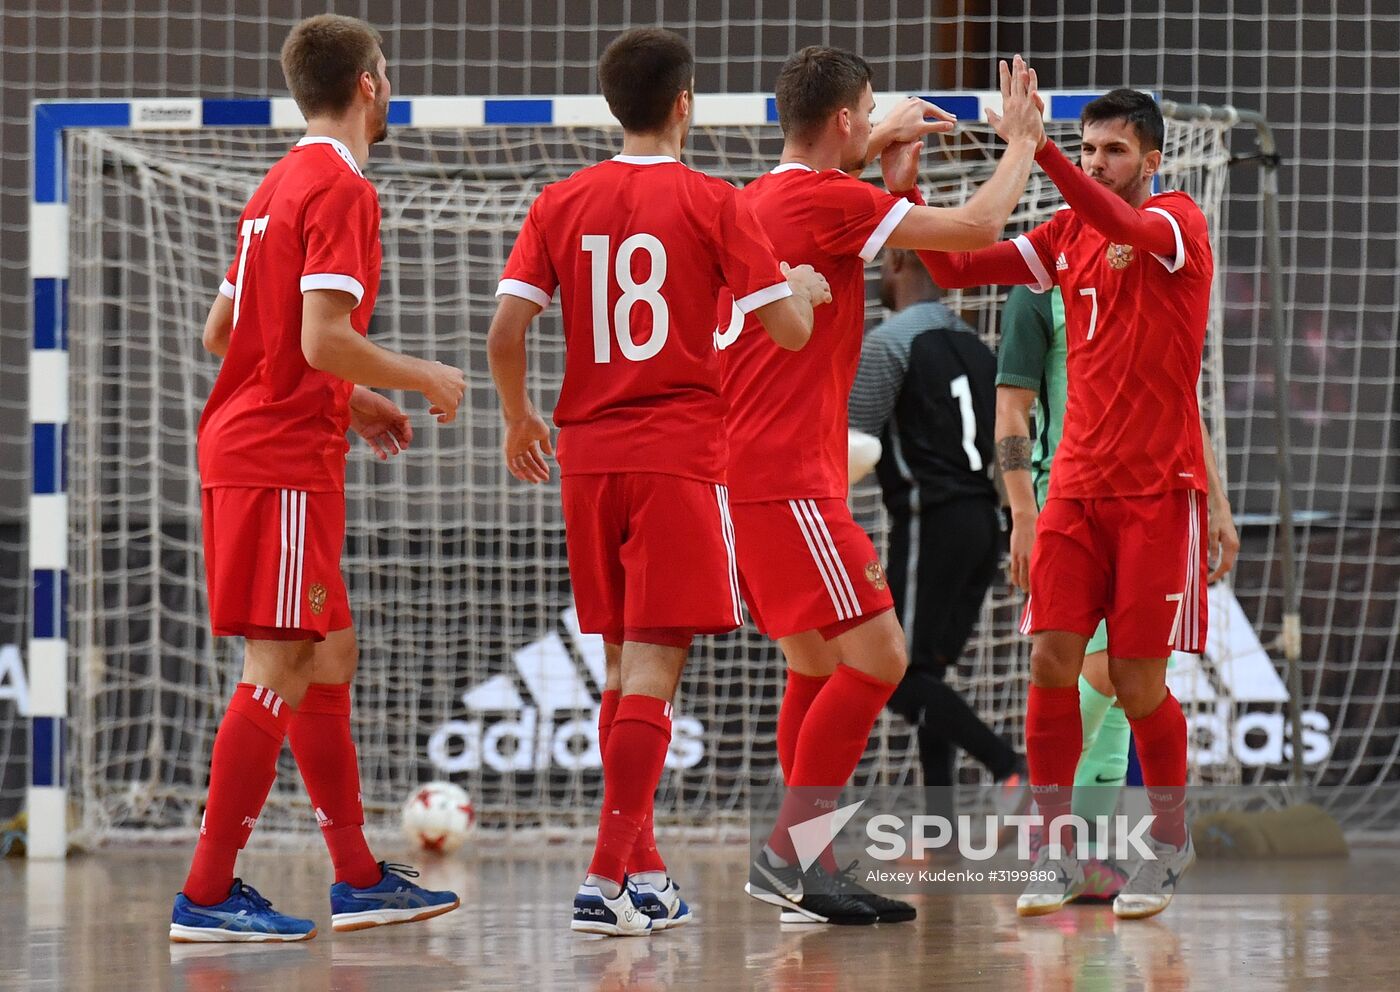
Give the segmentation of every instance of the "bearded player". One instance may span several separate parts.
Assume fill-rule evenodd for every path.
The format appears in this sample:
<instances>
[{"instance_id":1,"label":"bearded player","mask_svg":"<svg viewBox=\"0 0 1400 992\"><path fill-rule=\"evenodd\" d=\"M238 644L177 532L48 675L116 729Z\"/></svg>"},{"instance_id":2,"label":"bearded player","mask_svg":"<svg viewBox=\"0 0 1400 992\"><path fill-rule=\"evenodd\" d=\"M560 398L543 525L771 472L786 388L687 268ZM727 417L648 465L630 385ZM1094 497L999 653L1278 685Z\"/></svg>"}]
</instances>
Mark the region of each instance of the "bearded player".
<instances>
[{"instance_id":1,"label":"bearded player","mask_svg":"<svg viewBox=\"0 0 1400 992\"><path fill-rule=\"evenodd\" d=\"M687 168L679 160L691 119L694 61L685 41L668 31L641 28L619 36L605 51L599 69L602 92L623 130L622 154L545 188L530 208L497 290L499 306L489 334L489 354L506 428L504 452L510 472L527 483L547 481L551 431L531 402L526 386L526 331L558 289L564 319L565 373L553 419L560 429L558 456L570 573L581 629L604 637L608 672L599 719L604 775L603 807L592 863L574 901L572 930L615 936L641 935L685 923L691 916L655 847L651 808L671 736L671 704L694 634L732 631L741 621L728 493L724 484L727 450L713 320L720 288L725 286L782 349L801 349L811 334L814 306L830 300L825 281L808 266L780 267L767 236L729 184Z\"/></svg>"},{"instance_id":2,"label":"bearded player","mask_svg":"<svg viewBox=\"0 0 1400 992\"><path fill-rule=\"evenodd\" d=\"M1152 193L1153 179L1160 167L1166 126L1153 98L1122 88L1086 104L1081 116L1083 143L1078 167L1046 139L1035 156L1069 206L1023 237L978 252L926 257L931 272L945 287L1028 283L1043 292L1059 286L1065 311L1067 392L1064 429L1036 530L1022 630L1033 635L1026 733L1032 788L1045 824L1071 812L1071 795L1082 744L1079 680L1087 644L1102 620L1109 634L1108 676L1133 733L1154 818L1149 837L1153 857L1140 862L1113 902L1114 913L1121 918L1144 918L1165 910L1195 856L1184 815L1187 735L1183 711L1165 683L1171 651L1200 652L1204 646L1207 622L1207 475L1196 390L1207 322L1213 263L1206 220L1192 198L1181 192ZM1032 883L1016 902L1020 915L1052 913L1083 890L1084 871L1070 851L1068 831L1052 831L1035 862L1051 880ZM1029 438L1002 438L997 454L1004 473L1029 467Z\"/></svg>"},{"instance_id":3,"label":"bearded player","mask_svg":"<svg viewBox=\"0 0 1400 992\"><path fill-rule=\"evenodd\" d=\"M785 143L780 164L740 192L772 237L780 256L809 260L831 281L833 305L819 313L809 347L797 355L778 349L736 314L723 333L730 439L730 480L740 575L746 601L757 626L780 644L788 665L788 681L779 716L778 751L788 791L773 832L751 865L747 892L784 910L783 919L852 925L913 919L913 907L866 892L847 873L837 873L828 847L822 862L801 865L787 828L822 812L855 770L876 719L905 672L907 648L872 541L852 518L848 505L847 402L859 359L864 327L864 268L884 247L969 249L993 243L1022 194L1043 127L1034 98L1034 76L1020 60L999 69L1005 106L1002 134L1009 144L995 173L964 206L946 209L923 205L916 186L922 135L953 126L949 116L916 98L903 101L873 130L869 119L874 106L869 65L851 52L812 46L789 57L776 83L777 106ZM876 156L880 156L889 193L852 177Z\"/></svg>"},{"instance_id":4,"label":"bearded player","mask_svg":"<svg viewBox=\"0 0 1400 992\"><path fill-rule=\"evenodd\" d=\"M1004 451L1032 446L1028 466L1003 468L1002 477L1011 511L1010 574L1013 583L1024 592L1029 592L1029 566L1039 512L1046 502L1055 450L1063 433L1067 387L1065 310L1059 286L1040 294L1023 285L1012 288L1003 309L997 358L996 440L1022 439L1002 447ZM1107 626L1102 620L1086 647L1084 664L1078 683L1083 743L1075 777L1072 812L1089 826L1092 841L1098 817L1113 815L1129 764L1130 729L1109 677L1109 647ZM1240 544L1204 420L1201 427L1208 482L1209 551L1213 569L1207 580L1212 584L1232 569ZM1127 877L1123 867L1111 859L1092 858L1085 866L1086 886L1075 901L1113 902ZM1008 465L1021 466L1026 461L1016 453ZM1031 438L1032 410L1036 426Z\"/></svg>"},{"instance_id":5,"label":"bearded player","mask_svg":"<svg viewBox=\"0 0 1400 992\"><path fill-rule=\"evenodd\" d=\"M375 860L365 842L356 751L350 734L351 686L359 655L339 559L344 540L346 432L352 428L384 459L411 443L409 419L395 404L366 386L421 391L440 423L452 421L466 385L460 369L383 350L365 338L380 283L379 198L362 171L371 145L385 139L390 85L377 31L353 18L325 14L299 23L288 36L280 56L289 87L307 121L307 134L266 176L241 214L236 253L206 322L204 346L224 360L200 421L198 442L208 598L214 635L245 637L244 671L214 741L207 803L192 866L172 911L170 939L177 942L303 941L316 935L314 923L277 913L259 893L232 874L270 790L284 739L289 740L336 871L330 894L333 929L350 930L427 919L458 907L455 894L425 890L411 881L417 872Z\"/></svg>"}]
</instances>

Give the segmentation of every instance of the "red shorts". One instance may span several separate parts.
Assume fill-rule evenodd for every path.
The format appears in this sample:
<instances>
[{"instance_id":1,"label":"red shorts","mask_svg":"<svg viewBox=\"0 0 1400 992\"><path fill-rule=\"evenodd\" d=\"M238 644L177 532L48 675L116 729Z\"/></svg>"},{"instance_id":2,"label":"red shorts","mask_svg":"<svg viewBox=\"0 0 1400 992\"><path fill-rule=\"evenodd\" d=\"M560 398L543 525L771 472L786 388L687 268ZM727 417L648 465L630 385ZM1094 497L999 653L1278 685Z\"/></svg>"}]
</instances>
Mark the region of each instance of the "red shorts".
<instances>
[{"instance_id":1,"label":"red shorts","mask_svg":"<svg viewBox=\"0 0 1400 992\"><path fill-rule=\"evenodd\" d=\"M814 629L830 639L893 607L893 601L884 572L869 536L853 519L848 504L842 498L778 500L733 505L741 589L756 626L773 640Z\"/></svg>"},{"instance_id":2,"label":"red shorts","mask_svg":"<svg viewBox=\"0 0 1400 992\"><path fill-rule=\"evenodd\" d=\"M1198 653L1204 649L1207 628L1206 543L1207 523L1203 495L1193 490L1178 490L1149 496L1088 499L1049 498L1038 520L1030 573L1031 594L1022 619L1021 632L1069 631L1091 638L1100 620L1106 618L1112 655L1119 658L1167 659L1174 650Z\"/></svg>"},{"instance_id":3,"label":"red shorts","mask_svg":"<svg viewBox=\"0 0 1400 992\"><path fill-rule=\"evenodd\" d=\"M661 473L612 473L564 476L561 487L570 575L581 631L601 634L607 643L620 644L625 640L686 647L692 634L729 632L742 624L727 491L724 486Z\"/></svg>"},{"instance_id":4,"label":"red shorts","mask_svg":"<svg viewBox=\"0 0 1400 992\"><path fill-rule=\"evenodd\" d=\"M264 640L323 640L328 632L348 628L352 622L340 561L345 531L345 500L344 493L255 488L219 487L202 490L203 526L207 588L212 630L216 636L240 636Z\"/></svg>"}]
</instances>

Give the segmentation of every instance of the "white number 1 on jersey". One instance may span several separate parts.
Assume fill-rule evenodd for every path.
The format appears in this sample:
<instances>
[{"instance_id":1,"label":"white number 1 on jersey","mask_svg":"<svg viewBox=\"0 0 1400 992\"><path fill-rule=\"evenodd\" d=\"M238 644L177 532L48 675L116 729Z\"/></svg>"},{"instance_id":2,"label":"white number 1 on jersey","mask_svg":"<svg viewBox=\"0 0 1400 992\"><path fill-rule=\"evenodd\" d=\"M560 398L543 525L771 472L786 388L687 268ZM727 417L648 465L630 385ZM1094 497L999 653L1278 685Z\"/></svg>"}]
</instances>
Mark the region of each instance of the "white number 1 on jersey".
<instances>
[{"instance_id":1,"label":"white number 1 on jersey","mask_svg":"<svg viewBox=\"0 0 1400 992\"><path fill-rule=\"evenodd\" d=\"M591 255L591 281L594 357L597 364L608 364L611 360L611 341L614 336L623 356L633 362L645 361L657 355L665 344L669 333L669 308L666 300L659 292L667 273L667 258L664 246L657 237L639 232L627 238L619 245L614 267L609 265L610 237L605 235L583 235L581 249ZM630 319L632 309L638 302L647 304L652 314L652 332L645 344L637 345L632 337ZM651 270L645 281L637 284L632 275L632 255L639 250L647 251ZM617 283L623 291L611 315L613 326L609 327L609 268L615 269Z\"/></svg>"},{"instance_id":2,"label":"white number 1 on jersey","mask_svg":"<svg viewBox=\"0 0 1400 992\"><path fill-rule=\"evenodd\" d=\"M964 374L952 379L950 394L958 400L960 417L962 428L962 446L969 462L970 470L976 472L983 469L983 460L976 446L976 418L968 376Z\"/></svg>"},{"instance_id":3,"label":"white number 1 on jersey","mask_svg":"<svg viewBox=\"0 0 1400 992\"><path fill-rule=\"evenodd\" d=\"M244 290L246 265L253 237L257 235L260 239L264 234L270 219L270 214L259 217L247 219L241 224L239 260L236 274L232 326L236 327L239 315L242 295Z\"/></svg>"}]
</instances>

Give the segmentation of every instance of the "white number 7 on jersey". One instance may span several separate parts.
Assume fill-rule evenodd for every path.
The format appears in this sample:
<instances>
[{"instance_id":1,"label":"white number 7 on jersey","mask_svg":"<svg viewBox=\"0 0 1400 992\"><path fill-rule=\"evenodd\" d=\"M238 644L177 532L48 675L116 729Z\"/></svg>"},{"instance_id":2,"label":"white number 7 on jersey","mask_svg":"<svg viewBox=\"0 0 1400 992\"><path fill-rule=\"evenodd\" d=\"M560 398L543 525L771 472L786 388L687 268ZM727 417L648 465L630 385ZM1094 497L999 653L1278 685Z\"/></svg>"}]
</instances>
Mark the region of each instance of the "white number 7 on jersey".
<instances>
[{"instance_id":1,"label":"white number 7 on jersey","mask_svg":"<svg viewBox=\"0 0 1400 992\"><path fill-rule=\"evenodd\" d=\"M235 281L235 292L233 306L232 326L236 327L240 310L242 294L244 290L246 265L252 242L253 236L263 237L269 222L270 214L255 218L249 218L242 223L240 231L240 249L238 266Z\"/></svg>"},{"instance_id":2,"label":"white number 7 on jersey","mask_svg":"<svg viewBox=\"0 0 1400 992\"><path fill-rule=\"evenodd\" d=\"M667 258L664 246L657 237L639 232L627 238L619 245L615 263L616 279L623 292L612 313L614 327L610 329L608 309L609 286L608 281L610 238L605 235L583 235L581 249L591 255L591 279L594 359L597 364L609 364L611 359L611 339L614 335L624 357L633 362L648 360L660 352L669 335L669 310L667 301L659 292L667 273ZM652 332L645 344L637 345L631 336L630 317L633 306L639 302L647 303L652 313ZM650 271L646 280L639 284L633 279L631 261L636 250L646 250L650 260Z\"/></svg>"},{"instance_id":3,"label":"white number 7 on jersey","mask_svg":"<svg viewBox=\"0 0 1400 992\"><path fill-rule=\"evenodd\" d=\"M1168 642L1169 646L1173 646L1177 643L1181 630L1184 602L1184 593L1165 595L1166 602L1176 602L1176 609Z\"/></svg>"},{"instance_id":4,"label":"white number 7 on jersey","mask_svg":"<svg viewBox=\"0 0 1400 992\"><path fill-rule=\"evenodd\" d=\"M1092 340L1095 333L1097 317L1097 302L1096 289L1092 288L1084 288L1079 290L1079 295L1089 297L1091 302L1091 312L1086 340Z\"/></svg>"}]
</instances>

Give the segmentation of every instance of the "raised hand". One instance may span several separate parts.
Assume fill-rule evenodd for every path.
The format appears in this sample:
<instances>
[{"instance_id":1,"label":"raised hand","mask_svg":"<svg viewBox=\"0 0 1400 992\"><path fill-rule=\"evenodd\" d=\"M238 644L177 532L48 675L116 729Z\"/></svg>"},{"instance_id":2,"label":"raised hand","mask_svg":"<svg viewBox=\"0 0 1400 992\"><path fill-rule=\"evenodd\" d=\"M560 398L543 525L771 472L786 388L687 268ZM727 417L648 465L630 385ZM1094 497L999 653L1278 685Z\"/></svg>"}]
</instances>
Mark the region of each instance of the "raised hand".
<instances>
[{"instance_id":1,"label":"raised hand","mask_svg":"<svg viewBox=\"0 0 1400 992\"><path fill-rule=\"evenodd\" d=\"M920 156L924 146L924 142L918 141L892 143L885 148L881 155L881 168L886 187L890 192L901 193L910 189L918 182L920 163Z\"/></svg>"},{"instance_id":2,"label":"raised hand","mask_svg":"<svg viewBox=\"0 0 1400 992\"><path fill-rule=\"evenodd\" d=\"M954 115L919 97L910 96L897 104L877 125L889 143L903 143L915 141L929 134L951 132L956 128L957 119Z\"/></svg>"},{"instance_id":3,"label":"raised hand","mask_svg":"<svg viewBox=\"0 0 1400 992\"><path fill-rule=\"evenodd\" d=\"M528 483L536 484L548 481L550 472L543 455L554 455L549 425L532 409L525 416L513 421L507 420L503 451L508 469L515 478Z\"/></svg>"},{"instance_id":4,"label":"raised hand","mask_svg":"<svg viewBox=\"0 0 1400 992\"><path fill-rule=\"evenodd\" d=\"M1043 102L1038 93L1038 82L1035 70L1028 67L1018 54L1009 67L1005 60L999 61L999 78L1003 105L1000 113L988 107L987 113L988 121L1003 140L1008 142L1031 139L1036 140L1037 150L1044 146L1046 139L1043 120Z\"/></svg>"},{"instance_id":5,"label":"raised hand","mask_svg":"<svg viewBox=\"0 0 1400 992\"><path fill-rule=\"evenodd\" d=\"M901 101L872 128L863 167L882 155L888 146L918 141L928 134L951 132L956 126L956 117L933 104L916 97L912 96Z\"/></svg>"},{"instance_id":6,"label":"raised hand","mask_svg":"<svg viewBox=\"0 0 1400 992\"><path fill-rule=\"evenodd\" d=\"M466 386L464 373L460 369L437 362L425 361L422 380L419 390L429 403L429 412L441 423L451 423L455 418L457 409L465 393Z\"/></svg>"},{"instance_id":7,"label":"raised hand","mask_svg":"<svg viewBox=\"0 0 1400 992\"><path fill-rule=\"evenodd\" d=\"M407 415L390 399L362 386L356 386L350 398L350 425L352 430L364 440L382 462L410 447L413 435L412 427Z\"/></svg>"},{"instance_id":8,"label":"raised hand","mask_svg":"<svg viewBox=\"0 0 1400 992\"><path fill-rule=\"evenodd\" d=\"M794 294L805 297L813 308L831 302L832 298L829 285L825 277L809 264L802 264L795 267L790 266L785 262L781 262L780 268Z\"/></svg>"}]
</instances>

